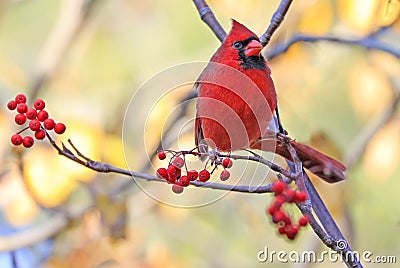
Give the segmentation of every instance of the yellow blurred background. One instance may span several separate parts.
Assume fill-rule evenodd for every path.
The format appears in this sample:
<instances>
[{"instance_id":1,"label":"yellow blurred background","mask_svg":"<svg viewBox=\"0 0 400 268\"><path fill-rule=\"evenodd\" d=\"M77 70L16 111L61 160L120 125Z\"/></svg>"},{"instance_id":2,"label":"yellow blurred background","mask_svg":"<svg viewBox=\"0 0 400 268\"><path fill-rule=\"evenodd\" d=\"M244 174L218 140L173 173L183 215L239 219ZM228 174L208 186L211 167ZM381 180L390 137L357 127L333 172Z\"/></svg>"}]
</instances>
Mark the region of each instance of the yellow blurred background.
<instances>
[{"instance_id":1,"label":"yellow blurred background","mask_svg":"<svg viewBox=\"0 0 400 268\"><path fill-rule=\"evenodd\" d=\"M220 200L199 208L187 209L170 206L152 199L132 183L122 191L112 191L131 178L110 174L98 174L58 155L46 142L38 142L30 149L13 148L9 140L12 134L19 130L13 123L13 115L6 108L6 103L18 93L32 94L32 86L52 59L47 53L56 28L76 19L65 10L81 0L30 0L0 1L0 206L3 224L19 230L51 219L54 211L64 211L75 207L90 208L55 235L52 250L40 266L47 267L259 267L267 265L257 260L257 253L266 246L271 250L303 250L320 246L311 229L304 230L294 243L277 236L275 227L264 212L271 199L269 195L230 193ZM51 116L67 125L67 131L58 139L65 142L69 137L80 151L92 159L127 168L123 152L142 165L147 161L147 157L135 149L143 140L142 117L132 123L131 146L123 146L122 137L124 114L132 96L147 79L168 67L187 62L208 60L220 43L200 19L192 1L164 1L114 0L110 1L85 1L92 4L90 10L78 24L62 56L37 96L45 100ZM310 143L327 153L343 160L351 159L355 145L367 127L387 109L400 89L400 59L381 51L370 50L346 44L317 42L293 45L287 52L271 60L270 65L278 94L281 118L291 137ZM316 184L339 224L352 242L353 250L370 250L376 255L395 255L400 259L400 217L398 211L400 180L400 115L397 110L371 140L362 155L349 170L347 182L329 186L317 180ZM400 0L323 0L318 1L295 1L281 27L274 36L266 52L287 41L295 34L324 35L355 39L367 36L383 26L392 25L392 29L383 35L382 40L400 51ZM214 0L208 2L227 32L234 17L260 35L264 32L279 1L244 0L238 1ZM175 99L158 103L149 119L150 131L146 131L146 144L151 147L158 143L165 118L183 94L178 92ZM207 195L207 189L185 189L185 196L170 196L170 187L155 182L145 185L172 198L197 199ZM181 137L179 146L191 149L194 145L191 133ZM343 267L343 264L325 264L314 267ZM163 163L155 162L153 167L145 172L151 173ZM287 267L291 265L274 263L274 267ZM139 117L141 108L137 107Z\"/></svg>"}]
</instances>

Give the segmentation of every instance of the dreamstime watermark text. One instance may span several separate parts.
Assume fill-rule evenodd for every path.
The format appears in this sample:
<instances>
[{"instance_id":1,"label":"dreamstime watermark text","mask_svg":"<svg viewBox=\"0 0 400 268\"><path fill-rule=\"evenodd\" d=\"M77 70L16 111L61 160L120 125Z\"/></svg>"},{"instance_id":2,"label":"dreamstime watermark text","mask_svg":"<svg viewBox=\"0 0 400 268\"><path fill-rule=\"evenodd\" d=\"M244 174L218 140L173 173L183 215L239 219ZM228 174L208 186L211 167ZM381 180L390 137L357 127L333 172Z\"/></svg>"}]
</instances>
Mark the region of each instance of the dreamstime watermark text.
<instances>
[{"instance_id":1,"label":"dreamstime watermark text","mask_svg":"<svg viewBox=\"0 0 400 268\"><path fill-rule=\"evenodd\" d=\"M381 264L396 263L397 261L397 256L382 256L374 255L373 252L367 250L362 252L352 251L347 252L343 256L340 254L330 249L319 252L309 251L282 251L270 250L266 245L263 250L261 250L257 253L257 257L258 261L262 262L277 263L321 263L329 261L333 263L349 261L354 261L356 258L362 262L367 263L383 263Z\"/></svg>"}]
</instances>

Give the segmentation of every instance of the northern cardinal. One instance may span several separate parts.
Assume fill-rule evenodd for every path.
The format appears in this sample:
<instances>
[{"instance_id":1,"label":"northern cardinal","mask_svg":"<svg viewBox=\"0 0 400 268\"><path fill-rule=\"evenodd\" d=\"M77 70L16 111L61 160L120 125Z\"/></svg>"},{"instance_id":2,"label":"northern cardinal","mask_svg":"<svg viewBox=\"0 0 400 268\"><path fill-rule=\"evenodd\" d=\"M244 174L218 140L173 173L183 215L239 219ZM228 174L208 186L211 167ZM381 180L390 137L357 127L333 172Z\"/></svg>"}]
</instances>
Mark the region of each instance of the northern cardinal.
<instances>
[{"instance_id":1,"label":"northern cardinal","mask_svg":"<svg viewBox=\"0 0 400 268\"><path fill-rule=\"evenodd\" d=\"M260 53L263 48L256 34L237 21L233 20L233 25L231 30L198 79L194 87L198 90L197 111L195 125L195 144L203 149L210 147L222 151L233 151L241 149L259 149L265 151L271 151L291 160L291 156L282 140L276 136L287 134L280 123L277 105L277 97L274 84L271 78L271 72L266 61ZM297 142L293 140L288 140L295 150L304 167L329 183L339 182L345 179L345 166L339 162L325 155L306 145Z\"/></svg>"}]
</instances>

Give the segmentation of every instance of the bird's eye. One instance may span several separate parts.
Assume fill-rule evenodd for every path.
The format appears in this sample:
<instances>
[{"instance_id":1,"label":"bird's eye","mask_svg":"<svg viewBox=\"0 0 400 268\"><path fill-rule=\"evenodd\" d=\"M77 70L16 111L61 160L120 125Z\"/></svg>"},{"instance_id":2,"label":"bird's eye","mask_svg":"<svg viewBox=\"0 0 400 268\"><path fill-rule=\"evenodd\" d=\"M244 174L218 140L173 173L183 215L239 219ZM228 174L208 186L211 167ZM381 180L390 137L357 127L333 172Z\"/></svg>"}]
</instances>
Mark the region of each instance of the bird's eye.
<instances>
[{"instance_id":1,"label":"bird's eye","mask_svg":"<svg viewBox=\"0 0 400 268\"><path fill-rule=\"evenodd\" d=\"M243 46L242 42L237 41L237 42L234 43L233 46L235 49L241 49Z\"/></svg>"}]
</instances>

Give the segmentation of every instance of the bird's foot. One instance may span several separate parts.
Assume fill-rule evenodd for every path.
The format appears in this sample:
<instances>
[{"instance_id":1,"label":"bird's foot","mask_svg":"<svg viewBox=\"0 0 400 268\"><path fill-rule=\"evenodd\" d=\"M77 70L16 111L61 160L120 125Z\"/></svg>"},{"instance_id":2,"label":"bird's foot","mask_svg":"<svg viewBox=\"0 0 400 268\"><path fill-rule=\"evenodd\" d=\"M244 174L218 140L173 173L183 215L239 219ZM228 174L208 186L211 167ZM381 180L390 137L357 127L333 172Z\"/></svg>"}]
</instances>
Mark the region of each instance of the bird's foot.
<instances>
[{"instance_id":1,"label":"bird's foot","mask_svg":"<svg viewBox=\"0 0 400 268\"><path fill-rule=\"evenodd\" d=\"M213 162L215 162L218 158L220 152L218 148L214 148L216 149L209 150L208 153L207 151L209 159Z\"/></svg>"},{"instance_id":2,"label":"bird's foot","mask_svg":"<svg viewBox=\"0 0 400 268\"><path fill-rule=\"evenodd\" d=\"M291 142L295 140L296 139L294 139L290 137L285 134L281 133L276 133L276 137L282 144L286 144Z\"/></svg>"}]
</instances>

